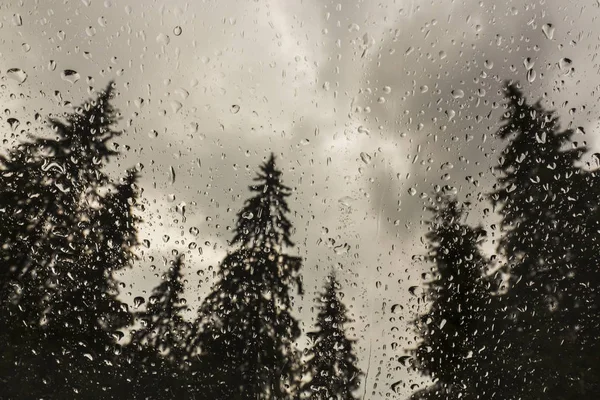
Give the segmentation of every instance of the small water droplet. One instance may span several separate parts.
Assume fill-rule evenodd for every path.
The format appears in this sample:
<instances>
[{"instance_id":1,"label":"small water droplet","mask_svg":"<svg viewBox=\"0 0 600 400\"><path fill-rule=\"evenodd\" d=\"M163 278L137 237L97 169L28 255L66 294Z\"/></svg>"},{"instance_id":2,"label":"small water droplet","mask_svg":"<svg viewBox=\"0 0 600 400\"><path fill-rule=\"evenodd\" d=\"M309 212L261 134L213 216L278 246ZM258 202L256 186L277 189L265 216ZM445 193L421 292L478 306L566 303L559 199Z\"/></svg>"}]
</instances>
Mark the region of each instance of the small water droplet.
<instances>
[{"instance_id":1,"label":"small water droplet","mask_svg":"<svg viewBox=\"0 0 600 400\"><path fill-rule=\"evenodd\" d=\"M348 196L341 197L338 201L340 204L346 207L351 207L354 201L354 199Z\"/></svg>"},{"instance_id":2,"label":"small water droplet","mask_svg":"<svg viewBox=\"0 0 600 400\"><path fill-rule=\"evenodd\" d=\"M529 83L533 83L535 81L537 74L534 69L531 69L527 71L527 79Z\"/></svg>"},{"instance_id":3,"label":"small water droplet","mask_svg":"<svg viewBox=\"0 0 600 400\"><path fill-rule=\"evenodd\" d=\"M361 160L366 164L370 164L371 160L372 159L370 155L364 152L361 152L360 155Z\"/></svg>"},{"instance_id":4,"label":"small water droplet","mask_svg":"<svg viewBox=\"0 0 600 400\"><path fill-rule=\"evenodd\" d=\"M137 308L138 308L145 303L145 299L143 297L139 296L138 296L134 298L134 307Z\"/></svg>"},{"instance_id":5,"label":"small water droplet","mask_svg":"<svg viewBox=\"0 0 600 400\"><path fill-rule=\"evenodd\" d=\"M182 34L182 30L181 26L176 26L173 30L174 35L176 36L180 36Z\"/></svg>"},{"instance_id":6,"label":"small water droplet","mask_svg":"<svg viewBox=\"0 0 600 400\"><path fill-rule=\"evenodd\" d=\"M237 114L240 110L240 106L236 104L235 104L231 106L230 111L233 114Z\"/></svg>"},{"instance_id":7,"label":"small water droplet","mask_svg":"<svg viewBox=\"0 0 600 400\"><path fill-rule=\"evenodd\" d=\"M414 188L409 188L408 193L412 196L416 195L417 194L417 190Z\"/></svg>"},{"instance_id":8,"label":"small water droplet","mask_svg":"<svg viewBox=\"0 0 600 400\"><path fill-rule=\"evenodd\" d=\"M16 81L20 84L24 83L27 78L27 75L22 69L18 68L12 68L7 71L7 73L8 77Z\"/></svg>"},{"instance_id":9,"label":"small water droplet","mask_svg":"<svg viewBox=\"0 0 600 400\"><path fill-rule=\"evenodd\" d=\"M534 67L535 63L530 57L528 57L524 59L523 63L526 69L526 70L530 70Z\"/></svg>"},{"instance_id":10,"label":"small water droplet","mask_svg":"<svg viewBox=\"0 0 600 400\"><path fill-rule=\"evenodd\" d=\"M10 118L6 120L9 124L12 130L15 131L18 127L20 125L20 121L18 119L14 118Z\"/></svg>"},{"instance_id":11,"label":"small water droplet","mask_svg":"<svg viewBox=\"0 0 600 400\"><path fill-rule=\"evenodd\" d=\"M542 31L546 37L547 39L552 40L554 35L555 29L553 25L549 23L542 25Z\"/></svg>"},{"instance_id":12,"label":"small water droplet","mask_svg":"<svg viewBox=\"0 0 600 400\"><path fill-rule=\"evenodd\" d=\"M79 79L80 81L80 74L76 71L68 69L65 69L61 74L61 78L65 81L70 82L68 83L75 84Z\"/></svg>"},{"instance_id":13,"label":"small water droplet","mask_svg":"<svg viewBox=\"0 0 600 400\"><path fill-rule=\"evenodd\" d=\"M368 129L361 125L360 125L357 130L359 134L364 134L369 135L369 133L370 133Z\"/></svg>"},{"instance_id":14,"label":"small water droplet","mask_svg":"<svg viewBox=\"0 0 600 400\"><path fill-rule=\"evenodd\" d=\"M48 65L48 69L51 71L54 71L55 70L57 65L55 60L50 60Z\"/></svg>"},{"instance_id":15,"label":"small water droplet","mask_svg":"<svg viewBox=\"0 0 600 400\"><path fill-rule=\"evenodd\" d=\"M173 113L177 113L183 106L181 102L173 100L173 101L170 102L171 108L173 112Z\"/></svg>"},{"instance_id":16,"label":"small water droplet","mask_svg":"<svg viewBox=\"0 0 600 400\"><path fill-rule=\"evenodd\" d=\"M14 14L13 17L12 22L13 20L13 25L18 26L22 26L23 23L22 18L20 14Z\"/></svg>"},{"instance_id":17,"label":"small water droplet","mask_svg":"<svg viewBox=\"0 0 600 400\"><path fill-rule=\"evenodd\" d=\"M170 42L170 38L169 36L162 33L160 33L156 38L157 43L158 43L161 45L168 45Z\"/></svg>"},{"instance_id":18,"label":"small water droplet","mask_svg":"<svg viewBox=\"0 0 600 400\"><path fill-rule=\"evenodd\" d=\"M255 216L254 215L252 212L246 212L242 214L242 218L250 220L251 219Z\"/></svg>"},{"instance_id":19,"label":"small water droplet","mask_svg":"<svg viewBox=\"0 0 600 400\"><path fill-rule=\"evenodd\" d=\"M452 90L451 94L454 99L459 99L464 98L465 93L464 92L462 89L454 89L456 90Z\"/></svg>"},{"instance_id":20,"label":"small water droplet","mask_svg":"<svg viewBox=\"0 0 600 400\"><path fill-rule=\"evenodd\" d=\"M171 184L174 184L176 179L176 177L175 170L173 166L170 166L170 180Z\"/></svg>"},{"instance_id":21,"label":"small water droplet","mask_svg":"<svg viewBox=\"0 0 600 400\"><path fill-rule=\"evenodd\" d=\"M561 70L565 70L569 68L572 64L572 60L569 58L564 57L559 60L559 67Z\"/></svg>"}]
</instances>

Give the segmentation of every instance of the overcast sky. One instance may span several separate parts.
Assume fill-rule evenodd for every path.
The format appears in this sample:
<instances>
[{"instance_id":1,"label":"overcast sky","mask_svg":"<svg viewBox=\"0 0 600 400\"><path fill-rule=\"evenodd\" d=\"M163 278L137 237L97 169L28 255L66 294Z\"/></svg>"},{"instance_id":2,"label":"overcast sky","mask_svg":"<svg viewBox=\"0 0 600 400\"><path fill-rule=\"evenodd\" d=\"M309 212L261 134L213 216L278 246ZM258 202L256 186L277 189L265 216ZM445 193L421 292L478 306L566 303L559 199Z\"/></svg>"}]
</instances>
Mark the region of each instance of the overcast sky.
<instances>
[{"instance_id":1,"label":"overcast sky","mask_svg":"<svg viewBox=\"0 0 600 400\"><path fill-rule=\"evenodd\" d=\"M119 125L126 132L118 141L123 153L110 169L116 175L136 164L141 170L145 211L139 233L150 245L141 249L142 262L121 278L128 284L123 294L129 302L137 295L147 296L164 269L163 258L175 250L188 253L188 301L194 307L210 288L214 268L225 253L237 211L248 194L247 188L259 164L272 152L276 153L285 183L295 189L290 201L297 248L289 250L304 257L305 296L295 302L305 330L311 329L313 297L332 267L339 273L354 320L351 333L358 341L361 369L368 370L365 399L382 399L393 381L405 380L397 398L405 398L422 380L394 360L415 343L409 321L424 308L408 288L422 283L421 274L428 266L412 261L412 256L425 253L421 240L427 215L421 210L437 184L455 186L460 196L482 197L493 182L491 170L503 145L492 137L502 112L499 90L504 79L521 80L526 94L557 110L564 126L582 127L580 138L596 149L599 86L597 50L600 37L598 0L567 2L559 0L517 1L384 0L378 1L216 1L26 0L0 5L0 56L5 147L47 128L33 117L37 111L43 118L70 110L114 79L118 95L114 102L123 114ZM478 224L480 210L490 206L482 202L468 220ZM21 123L13 132L6 119L17 118ZM176 209L185 205L185 217ZM199 248L188 250L193 241Z\"/></svg>"}]
</instances>

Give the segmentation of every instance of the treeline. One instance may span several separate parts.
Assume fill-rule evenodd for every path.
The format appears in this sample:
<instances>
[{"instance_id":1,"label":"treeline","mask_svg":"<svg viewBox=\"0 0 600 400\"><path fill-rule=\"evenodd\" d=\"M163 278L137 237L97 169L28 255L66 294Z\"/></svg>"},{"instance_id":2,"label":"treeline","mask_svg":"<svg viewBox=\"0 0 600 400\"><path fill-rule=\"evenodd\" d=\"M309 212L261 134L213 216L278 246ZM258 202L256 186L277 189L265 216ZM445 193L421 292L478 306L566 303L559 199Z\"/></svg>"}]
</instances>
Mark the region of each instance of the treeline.
<instances>
[{"instance_id":1,"label":"treeline","mask_svg":"<svg viewBox=\"0 0 600 400\"><path fill-rule=\"evenodd\" d=\"M516 84L507 83L504 88L506 106L502 124L497 134L506 144L496 167L497 180L487 198L500 218L500 226L490 226L497 243L497 253L488 259L479 248L488 235L482 227L470 227L464 220L471 206L441 192L430 206L432 216L426 238L429 249L426 259L432 265L430 277L426 282L426 297L431 303L429 310L414 321L421 342L411 352L414 367L434 380L433 385L414 394L411 400L496 399L518 400L561 399L596 399L600 390L600 178L598 170L584 164L582 157L587 149L573 140L574 130L561 128L554 112L544 109L540 103L529 104Z\"/></svg>"},{"instance_id":2,"label":"treeline","mask_svg":"<svg viewBox=\"0 0 600 400\"><path fill-rule=\"evenodd\" d=\"M118 153L110 143L119 133L113 129L119 115L111 104L114 87L112 83L105 90L61 120L51 119L48 137L21 143L0 157L0 399L319 399L323 398L356 399L353 393L361 380L352 345L343 328L349 317L340 297L341 286L334 275L330 275L318 300L317 329L305 354L301 354L296 344L301 332L293 313L292 291L301 291L301 258L286 253L293 247L287 201L291 190L284 185L273 155L262 165L251 188L252 195L240 211L227 256L219 265L217 280L192 321L185 320L184 276L186 260L183 253L174 255L160 283L147 298L137 297L135 312L119 300L116 273L133 265L138 244L136 211L140 206L137 171L129 170L116 182L102 170Z\"/></svg>"},{"instance_id":3,"label":"treeline","mask_svg":"<svg viewBox=\"0 0 600 400\"><path fill-rule=\"evenodd\" d=\"M118 114L111 104L114 84L61 120L50 120L49 136L18 144L0 157L0 399L217 399L358 400L362 374L345 327L349 321L337 277L331 273L317 299L316 330L308 334L309 346L301 353L296 343L301 334L293 303L294 293L302 294L302 259L289 253L294 248L288 203L291 189L285 186L273 154L259 168L244 206L239 212L227 254L217 267L217 279L192 320L186 319L185 274L192 266L182 253L173 252L165 273L148 298L138 297L134 311L119 300L117 273L136 264L138 212L141 203L136 170L124 171L121 180L112 180L103 169L118 153L112 144ZM418 345L408 350L411 367L433 380L432 385L413 394L411 400L482 399L519 400L558 399L595 399L600 389L600 270L598 266L600 229L598 172L582 162L586 149L573 141L574 130L560 128L558 118L539 103L528 103L516 84L505 84L506 110L498 135L506 144L496 168L497 181L487 197L501 223L486 230L464 222L471 205L440 189L431 198L426 260L431 269L424 284L428 310L413 321ZM491 235L497 244L496 255L488 256L480 248Z\"/></svg>"}]
</instances>

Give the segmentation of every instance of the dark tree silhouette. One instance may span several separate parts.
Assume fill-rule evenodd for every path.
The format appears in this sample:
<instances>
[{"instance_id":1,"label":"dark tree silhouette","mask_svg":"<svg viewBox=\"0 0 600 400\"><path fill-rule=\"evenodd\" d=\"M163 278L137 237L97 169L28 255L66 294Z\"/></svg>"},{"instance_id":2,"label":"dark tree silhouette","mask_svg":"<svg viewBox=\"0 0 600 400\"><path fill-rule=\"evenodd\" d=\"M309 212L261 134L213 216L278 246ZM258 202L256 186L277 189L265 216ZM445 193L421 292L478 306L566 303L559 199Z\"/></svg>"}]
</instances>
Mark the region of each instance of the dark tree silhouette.
<instances>
[{"instance_id":1,"label":"dark tree silhouette","mask_svg":"<svg viewBox=\"0 0 600 400\"><path fill-rule=\"evenodd\" d=\"M117 114L110 103L114 87L112 83L97 98L76 109L62 121L50 120L53 137L36 139L18 146L1 159L0 206L8 218L0 231L1 287L3 342L2 360L20 366L13 371L2 369L3 379L11 380L11 386L18 392L25 383L31 383L24 393L26 398L59 396L73 398L90 395L95 391L105 391L115 373L109 368L116 353L115 332L129 324L130 316L125 305L116 299L117 291L113 274L127 266L133 257L131 250L137 243L134 210L137 193L135 189L136 174L130 172L122 183L114 184L102 170L105 162L117 154L107 146L120 133L111 129L117 120Z\"/></svg>"},{"instance_id":2,"label":"dark tree silhouette","mask_svg":"<svg viewBox=\"0 0 600 400\"><path fill-rule=\"evenodd\" d=\"M182 313L187 307L184 292L184 285L182 271L184 264L183 255L179 255L175 260L170 262L167 272L163 275L161 283L155 287L148 300L146 309L135 314L136 319L141 323L141 327L133 332L131 341L125 352L134 360L131 366L125 368L133 375L131 384L134 388L133 398L146 399L183 398L189 392L185 387L185 380L187 375L186 364L186 341L189 335L190 327L189 323L183 318Z\"/></svg>"},{"instance_id":3,"label":"dark tree silhouette","mask_svg":"<svg viewBox=\"0 0 600 400\"><path fill-rule=\"evenodd\" d=\"M255 196L246 201L244 208L238 213L238 220L232 245L238 245L220 264L217 282L200 309L193 343L200 360L195 366L201 392L210 398L229 399L285 399L298 380L298 355L293 343L300 334L297 322L291 314L292 302L289 291L295 284L299 286L300 258L283 253L284 247L293 245L290 239L291 225L286 216L288 209L286 199L290 194L290 189L281 183L281 172L275 167L275 158L272 154L268 161L261 166L256 185L250 187Z\"/></svg>"},{"instance_id":4,"label":"dark tree silhouette","mask_svg":"<svg viewBox=\"0 0 600 400\"><path fill-rule=\"evenodd\" d=\"M164 358L172 362L182 363L185 357L185 340L188 334L189 326L181 314L187 307L185 299L183 295L184 291L183 276L181 270L183 266L183 255L179 255L175 261L171 262L168 271L163 275L163 280L153 291L149 299L146 310L137 313L136 318L143 324L132 336L132 345L142 348L148 348L152 351L159 351Z\"/></svg>"},{"instance_id":5,"label":"dark tree silhouette","mask_svg":"<svg viewBox=\"0 0 600 400\"><path fill-rule=\"evenodd\" d=\"M435 390L428 388L414 395L413 399L440 398L478 398L478 394L483 388L478 380L483 379L480 375L490 361L486 359L487 353L481 354L479 345L483 338L483 333L490 329L491 297L492 287L490 279L485 276L488 260L481 254L478 243L486 236L482 228L473 228L463 222L465 215L465 208L454 199L445 195L436 198L436 204L428 208L433 214L426 237L429 249L428 260L434 263L430 280L426 283L427 287L426 297L432 302L429 310L415 321L417 332L421 341L413 351L415 368L436 381Z\"/></svg>"},{"instance_id":6,"label":"dark tree silhouette","mask_svg":"<svg viewBox=\"0 0 600 400\"><path fill-rule=\"evenodd\" d=\"M358 398L354 393L359 387L361 373L357 365L357 358L353 351L354 340L349 339L346 335L344 324L348 323L347 310L340 297L338 291L340 286L334 274L330 274L328 278L324 291L318 298L319 305L316 326L318 330L309 334L312 344L308 351L309 358L305 363L305 371L309 376L309 380L302 385L300 398L315 400L354 400Z\"/></svg>"},{"instance_id":7,"label":"dark tree silhouette","mask_svg":"<svg viewBox=\"0 0 600 400\"><path fill-rule=\"evenodd\" d=\"M507 392L514 398L576 398L586 392L581 386L581 379L588 367L579 360L586 351L581 340L582 304L587 301L581 294L581 286L589 277L585 272L592 268L597 271L597 264L589 265L580 247L579 233L590 221L590 209L584 207L586 174L577 166L585 149L571 141L574 132L569 129L560 131L557 116L542 107L540 103L528 104L516 84L505 84L507 110L497 136L508 141L497 168L500 175L494 191L490 196L501 216L502 239L499 244L499 252L506 257L509 267L508 291L503 300L507 312L505 326L506 336L515 340L513 365L505 368L504 382Z\"/></svg>"}]
</instances>

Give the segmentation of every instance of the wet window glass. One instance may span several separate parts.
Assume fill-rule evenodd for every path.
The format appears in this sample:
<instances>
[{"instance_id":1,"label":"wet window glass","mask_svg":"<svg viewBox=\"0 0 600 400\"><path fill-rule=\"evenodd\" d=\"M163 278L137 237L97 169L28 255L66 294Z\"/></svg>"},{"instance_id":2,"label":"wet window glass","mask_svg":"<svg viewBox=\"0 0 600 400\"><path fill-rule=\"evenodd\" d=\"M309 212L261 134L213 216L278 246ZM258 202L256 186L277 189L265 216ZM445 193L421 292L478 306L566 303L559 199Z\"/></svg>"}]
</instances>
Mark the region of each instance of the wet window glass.
<instances>
[{"instance_id":1,"label":"wet window glass","mask_svg":"<svg viewBox=\"0 0 600 400\"><path fill-rule=\"evenodd\" d=\"M0 399L413 400L483 400L596 399L600 390L600 144L598 137L600 1L518 0L244 1L20 0L0 5Z\"/></svg>"}]
</instances>

